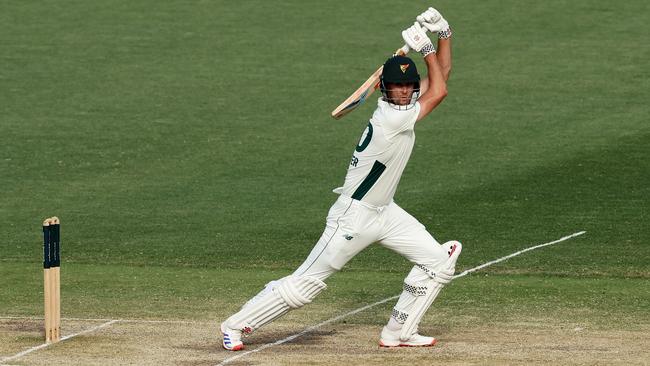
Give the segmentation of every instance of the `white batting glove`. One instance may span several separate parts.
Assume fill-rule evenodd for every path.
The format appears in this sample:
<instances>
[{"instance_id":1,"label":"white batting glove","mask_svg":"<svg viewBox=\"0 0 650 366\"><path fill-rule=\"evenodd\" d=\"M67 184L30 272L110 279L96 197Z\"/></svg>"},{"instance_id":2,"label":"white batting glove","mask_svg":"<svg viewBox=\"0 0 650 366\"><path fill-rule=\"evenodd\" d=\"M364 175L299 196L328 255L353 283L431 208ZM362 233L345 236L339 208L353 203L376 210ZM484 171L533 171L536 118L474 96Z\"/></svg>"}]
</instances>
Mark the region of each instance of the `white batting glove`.
<instances>
[{"instance_id":1,"label":"white batting glove","mask_svg":"<svg viewBox=\"0 0 650 366\"><path fill-rule=\"evenodd\" d=\"M429 23L433 24L436 23L443 18L440 12L432 7L431 7L427 9L427 10L416 17L417 21L421 23Z\"/></svg>"},{"instance_id":2,"label":"white batting glove","mask_svg":"<svg viewBox=\"0 0 650 366\"><path fill-rule=\"evenodd\" d=\"M433 33L437 31L439 39L447 39L451 37L452 33L451 29L448 23L444 18L440 12L432 7L431 7L416 18L419 23L429 31Z\"/></svg>"},{"instance_id":3,"label":"white batting glove","mask_svg":"<svg viewBox=\"0 0 650 366\"><path fill-rule=\"evenodd\" d=\"M402 36L405 42L410 48L414 50L422 53L425 57L429 54L435 52L435 49L431 41L422 27L418 22L415 22L414 25L408 28L402 32Z\"/></svg>"}]
</instances>

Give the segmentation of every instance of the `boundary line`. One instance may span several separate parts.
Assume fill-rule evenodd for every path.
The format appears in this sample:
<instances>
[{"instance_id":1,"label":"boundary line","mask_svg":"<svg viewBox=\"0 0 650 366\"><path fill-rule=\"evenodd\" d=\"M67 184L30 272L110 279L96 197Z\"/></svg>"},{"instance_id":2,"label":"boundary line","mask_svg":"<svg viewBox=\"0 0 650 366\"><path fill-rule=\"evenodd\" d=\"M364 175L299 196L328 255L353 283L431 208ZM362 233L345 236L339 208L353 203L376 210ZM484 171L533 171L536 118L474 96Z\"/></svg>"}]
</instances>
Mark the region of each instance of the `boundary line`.
<instances>
[{"instance_id":1,"label":"boundary line","mask_svg":"<svg viewBox=\"0 0 650 366\"><path fill-rule=\"evenodd\" d=\"M225 365L233 361L268 348L288 342L321 327L356 314L376 306L398 298L401 295L396 295L365 306L309 327L298 333L272 343L268 343L252 350L247 351L228 358L220 362L217 366ZM501 262L529 251L559 243L586 233L586 231L580 231L553 241L529 247L508 255L485 263L476 267L464 271L453 277L454 279L462 277L468 274L497 263Z\"/></svg>"}]
</instances>

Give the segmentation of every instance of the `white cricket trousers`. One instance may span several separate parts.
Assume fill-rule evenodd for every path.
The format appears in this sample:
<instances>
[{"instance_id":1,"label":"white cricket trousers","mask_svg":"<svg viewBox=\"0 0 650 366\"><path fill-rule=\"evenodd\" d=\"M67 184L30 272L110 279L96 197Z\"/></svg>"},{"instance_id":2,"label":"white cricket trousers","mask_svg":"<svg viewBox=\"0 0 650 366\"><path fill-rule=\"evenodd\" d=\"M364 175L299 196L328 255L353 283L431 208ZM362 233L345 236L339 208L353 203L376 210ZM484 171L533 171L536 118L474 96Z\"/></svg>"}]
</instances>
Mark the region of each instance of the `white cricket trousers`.
<instances>
[{"instance_id":1,"label":"white cricket trousers","mask_svg":"<svg viewBox=\"0 0 650 366\"><path fill-rule=\"evenodd\" d=\"M437 268L446 262L448 255L441 245L429 234L420 222L392 201L389 205L378 207L356 200L344 195L340 195L336 202L331 207L327 216L326 227L321 237L303 264L293 274L297 276L312 276L324 281L331 275L339 270L358 253L373 243L377 243L400 254L415 264L425 265L430 268Z\"/></svg>"}]
</instances>

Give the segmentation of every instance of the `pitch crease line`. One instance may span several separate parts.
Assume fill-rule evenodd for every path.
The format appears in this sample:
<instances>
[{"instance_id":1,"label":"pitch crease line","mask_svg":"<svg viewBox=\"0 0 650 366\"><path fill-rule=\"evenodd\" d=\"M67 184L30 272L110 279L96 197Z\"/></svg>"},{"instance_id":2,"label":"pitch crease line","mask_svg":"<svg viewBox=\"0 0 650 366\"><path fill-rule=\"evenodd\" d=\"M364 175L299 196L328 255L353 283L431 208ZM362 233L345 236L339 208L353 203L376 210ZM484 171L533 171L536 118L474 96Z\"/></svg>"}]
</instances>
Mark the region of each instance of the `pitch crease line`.
<instances>
[{"instance_id":1,"label":"pitch crease line","mask_svg":"<svg viewBox=\"0 0 650 366\"><path fill-rule=\"evenodd\" d=\"M272 343L265 344L255 349L247 351L225 359L216 366L225 365L233 361L246 356L250 354L255 353L274 346L289 342L321 327L338 321L384 303L397 299L401 295L396 295L365 306L333 318L327 320L315 325L311 326L300 332ZM501 262L529 251L559 243L584 234L587 231L580 231L553 241L526 248L508 255L485 263L473 268L464 271L459 274L454 276L454 279L462 277L468 274L497 263Z\"/></svg>"},{"instance_id":2,"label":"pitch crease line","mask_svg":"<svg viewBox=\"0 0 650 366\"><path fill-rule=\"evenodd\" d=\"M121 323L128 323L157 324L159 323L164 324L213 324L212 320L208 321L190 320L165 320L143 319L119 319L118 321ZM0 316L0 320L43 320L43 317L19 316ZM103 318L61 318L62 320L69 321L84 321L103 322L107 322L115 319Z\"/></svg>"},{"instance_id":3,"label":"pitch crease line","mask_svg":"<svg viewBox=\"0 0 650 366\"><path fill-rule=\"evenodd\" d=\"M44 320L44 317L40 316L0 316L0 320ZM107 318L61 318L61 320L76 321L86 321L103 322L107 322L115 319Z\"/></svg>"},{"instance_id":4,"label":"pitch crease line","mask_svg":"<svg viewBox=\"0 0 650 366\"><path fill-rule=\"evenodd\" d=\"M4 365L5 362L15 360L33 352L46 348L56 343L43 343L43 344L30 348L24 351L18 353L12 356L6 357L0 360L0 365ZM112 320L86 330L80 332L65 336L61 337L60 342L64 341L72 338L77 336L87 334L108 326L120 321L121 320Z\"/></svg>"}]
</instances>

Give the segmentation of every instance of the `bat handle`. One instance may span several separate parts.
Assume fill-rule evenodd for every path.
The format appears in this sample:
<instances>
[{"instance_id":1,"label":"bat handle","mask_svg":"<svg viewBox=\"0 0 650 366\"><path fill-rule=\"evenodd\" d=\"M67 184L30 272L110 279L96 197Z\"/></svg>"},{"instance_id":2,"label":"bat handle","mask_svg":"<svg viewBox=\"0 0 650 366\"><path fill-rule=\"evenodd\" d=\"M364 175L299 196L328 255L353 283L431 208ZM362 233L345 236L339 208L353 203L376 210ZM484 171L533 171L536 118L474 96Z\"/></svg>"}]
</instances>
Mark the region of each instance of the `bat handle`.
<instances>
[{"instance_id":1,"label":"bat handle","mask_svg":"<svg viewBox=\"0 0 650 366\"><path fill-rule=\"evenodd\" d=\"M410 51L410 47L409 46L405 44L405 45L398 49L395 53L395 55L399 55L402 56L406 55Z\"/></svg>"}]
</instances>

